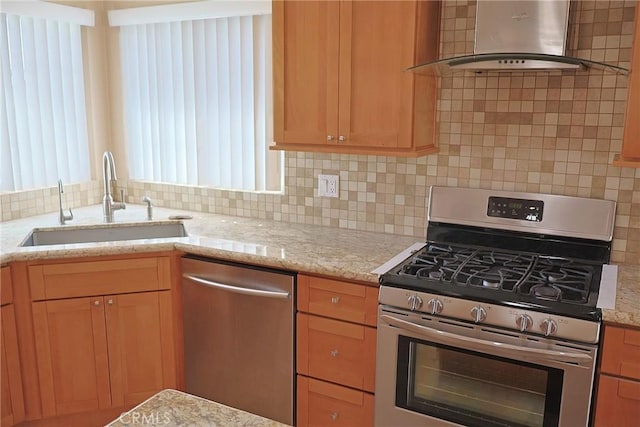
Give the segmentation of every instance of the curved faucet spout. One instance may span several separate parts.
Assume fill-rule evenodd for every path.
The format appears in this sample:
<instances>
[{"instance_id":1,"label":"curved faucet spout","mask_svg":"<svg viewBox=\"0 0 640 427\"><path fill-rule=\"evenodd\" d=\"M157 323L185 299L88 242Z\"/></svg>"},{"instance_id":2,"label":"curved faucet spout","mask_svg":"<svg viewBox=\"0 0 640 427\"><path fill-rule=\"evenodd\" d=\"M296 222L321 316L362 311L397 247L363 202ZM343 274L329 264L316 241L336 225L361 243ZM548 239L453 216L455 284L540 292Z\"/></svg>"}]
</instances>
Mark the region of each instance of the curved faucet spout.
<instances>
[{"instance_id":1,"label":"curved faucet spout","mask_svg":"<svg viewBox=\"0 0 640 427\"><path fill-rule=\"evenodd\" d=\"M105 151L103 155L103 177L104 185L103 206L104 222L113 222L113 211L121 209L127 209L124 200L120 203L115 203L111 195L112 191L111 186L112 181L117 180L114 160L113 155L110 151Z\"/></svg>"}]
</instances>

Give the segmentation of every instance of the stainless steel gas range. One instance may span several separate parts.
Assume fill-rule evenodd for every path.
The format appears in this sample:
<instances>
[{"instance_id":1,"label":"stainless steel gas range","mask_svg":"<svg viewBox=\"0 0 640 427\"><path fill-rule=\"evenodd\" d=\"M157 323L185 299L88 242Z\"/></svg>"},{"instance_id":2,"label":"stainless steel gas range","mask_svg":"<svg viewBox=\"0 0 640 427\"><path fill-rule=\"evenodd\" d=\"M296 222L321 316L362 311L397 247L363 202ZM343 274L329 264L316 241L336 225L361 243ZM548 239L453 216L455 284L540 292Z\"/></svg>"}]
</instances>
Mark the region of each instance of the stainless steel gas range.
<instances>
[{"instance_id":1,"label":"stainless steel gas range","mask_svg":"<svg viewBox=\"0 0 640 427\"><path fill-rule=\"evenodd\" d=\"M430 193L425 246L381 276L377 347L375 425L380 426L553 426L568 427L589 425L594 376L601 325L601 311L596 306L603 265L609 261L616 203L609 201L550 195L460 188L432 187Z\"/></svg>"}]
</instances>

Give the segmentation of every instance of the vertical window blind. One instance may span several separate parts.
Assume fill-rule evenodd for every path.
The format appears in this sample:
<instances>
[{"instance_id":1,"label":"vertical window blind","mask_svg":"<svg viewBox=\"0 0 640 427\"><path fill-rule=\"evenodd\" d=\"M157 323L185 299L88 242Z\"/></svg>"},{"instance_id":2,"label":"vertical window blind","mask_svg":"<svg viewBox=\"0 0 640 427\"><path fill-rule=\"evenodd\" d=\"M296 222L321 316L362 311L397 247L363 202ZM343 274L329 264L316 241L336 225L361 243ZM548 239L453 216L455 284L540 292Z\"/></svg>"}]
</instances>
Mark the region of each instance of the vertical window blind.
<instances>
[{"instance_id":1,"label":"vertical window blind","mask_svg":"<svg viewBox=\"0 0 640 427\"><path fill-rule=\"evenodd\" d=\"M282 153L268 151L272 135L271 14L246 12L243 16L233 16L233 10L224 12L223 16L175 20L175 9L154 8L160 22L123 24L120 29L120 41L126 140L128 151L130 179L254 191L281 190ZM196 5L216 7L221 4L246 4L251 2L209 2L195 2ZM120 9L117 16L125 21L132 15ZM153 14L142 14L148 22ZM207 8L201 7L195 10L205 12Z\"/></svg>"},{"instance_id":2,"label":"vertical window blind","mask_svg":"<svg viewBox=\"0 0 640 427\"><path fill-rule=\"evenodd\" d=\"M58 178L70 182L90 181L89 149L85 103L83 60L81 40L81 25L93 25L93 12L71 7L40 2L3 2L0 24L0 51L2 92L0 154L0 191L24 190L55 185Z\"/></svg>"}]
</instances>

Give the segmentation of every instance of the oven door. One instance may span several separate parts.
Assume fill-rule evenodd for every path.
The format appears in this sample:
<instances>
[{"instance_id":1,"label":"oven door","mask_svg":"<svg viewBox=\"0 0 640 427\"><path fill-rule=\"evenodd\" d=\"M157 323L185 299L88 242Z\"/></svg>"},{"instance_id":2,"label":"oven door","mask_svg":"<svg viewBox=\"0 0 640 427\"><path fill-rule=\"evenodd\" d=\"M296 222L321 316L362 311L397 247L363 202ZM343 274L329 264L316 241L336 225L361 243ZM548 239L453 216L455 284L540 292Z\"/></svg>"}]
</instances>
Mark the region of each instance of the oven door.
<instances>
[{"instance_id":1,"label":"oven door","mask_svg":"<svg viewBox=\"0 0 640 427\"><path fill-rule=\"evenodd\" d=\"M569 343L404 311L381 306L379 310L377 349L375 424L379 426L503 426L560 427L588 425L597 346Z\"/></svg>"}]
</instances>

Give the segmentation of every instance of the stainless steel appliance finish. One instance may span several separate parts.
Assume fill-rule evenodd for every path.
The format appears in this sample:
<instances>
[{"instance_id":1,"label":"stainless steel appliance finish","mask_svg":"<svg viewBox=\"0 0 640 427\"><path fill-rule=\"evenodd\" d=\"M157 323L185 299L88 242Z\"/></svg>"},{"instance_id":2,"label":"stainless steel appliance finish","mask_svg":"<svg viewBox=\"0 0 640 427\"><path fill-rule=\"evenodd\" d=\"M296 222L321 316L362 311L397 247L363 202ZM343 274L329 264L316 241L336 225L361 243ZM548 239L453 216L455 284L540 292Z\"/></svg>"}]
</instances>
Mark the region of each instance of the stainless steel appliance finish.
<instances>
[{"instance_id":1,"label":"stainless steel appliance finish","mask_svg":"<svg viewBox=\"0 0 640 427\"><path fill-rule=\"evenodd\" d=\"M294 305L295 274L210 260L185 255L182 260L185 369L186 392L290 425L294 423Z\"/></svg>"},{"instance_id":2,"label":"stainless steel appliance finish","mask_svg":"<svg viewBox=\"0 0 640 427\"><path fill-rule=\"evenodd\" d=\"M480 227L485 227L529 233L538 233L577 238L611 241L613 234L616 202L605 200L589 199L565 196L516 192L499 192L490 190L461 188L439 187L430 188L430 200L427 219L430 222L442 222ZM487 215L486 205L489 198L498 194L513 198L540 200L544 205L544 216L538 221L516 219L508 221L501 217Z\"/></svg>"},{"instance_id":3,"label":"stainless steel appliance finish","mask_svg":"<svg viewBox=\"0 0 640 427\"><path fill-rule=\"evenodd\" d=\"M377 360L384 363L378 363L376 375L376 398L375 425L399 427L469 425L473 426L494 425L587 426L589 410L597 347L545 338L526 337L516 332L510 333L504 330L480 325L471 326L467 323L439 317L381 306L379 312L377 343ZM427 347L446 349L450 361L455 354L474 355L469 367L478 372L486 371L486 378L467 376L447 365L448 360L442 358L436 362L443 372L436 382L429 384L432 394L445 398L455 390L459 390L461 399L457 402L455 396L443 403L483 401L484 418L468 419L460 424L397 406L397 390L399 358L408 358L410 369L420 369L413 347L414 343ZM548 370L563 378L557 394L531 391L508 384L500 384L501 372L490 370L495 358L501 358L509 376L525 378L532 365L541 372ZM403 386L412 390L428 385L414 378L420 374L405 372ZM544 424L545 409L559 412L558 419L550 424ZM400 338L407 339L410 343L405 353L398 351ZM503 418L495 424L488 423L491 416L495 419ZM513 397L513 401L499 395L507 393ZM462 406L461 411L472 412L472 408ZM555 403L561 403L558 408L550 407ZM506 414L514 416L505 420Z\"/></svg>"},{"instance_id":4,"label":"stainless steel appliance finish","mask_svg":"<svg viewBox=\"0 0 640 427\"><path fill-rule=\"evenodd\" d=\"M456 70L498 71L578 69L592 67L625 74L628 70L612 65L566 55L570 10L570 0L477 0L476 10L474 54L451 58L415 66L411 70L419 71L431 68L441 74Z\"/></svg>"},{"instance_id":5,"label":"stainless steel appliance finish","mask_svg":"<svg viewBox=\"0 0 640 427\"><path fill-rule=\"evenodd\" d=\"M442 425L571 427L588 425L602 314L596 306L602 267L609 259L615 209L615 202L529 193L442 187L431 187L428 209L427 240L425 246L381 276L377 350L375 423L379 426L438 426Z\"/></svg>"}]
</instances>

